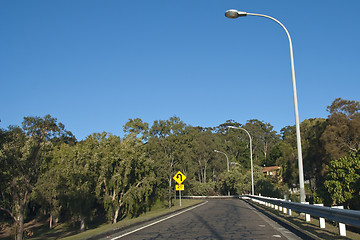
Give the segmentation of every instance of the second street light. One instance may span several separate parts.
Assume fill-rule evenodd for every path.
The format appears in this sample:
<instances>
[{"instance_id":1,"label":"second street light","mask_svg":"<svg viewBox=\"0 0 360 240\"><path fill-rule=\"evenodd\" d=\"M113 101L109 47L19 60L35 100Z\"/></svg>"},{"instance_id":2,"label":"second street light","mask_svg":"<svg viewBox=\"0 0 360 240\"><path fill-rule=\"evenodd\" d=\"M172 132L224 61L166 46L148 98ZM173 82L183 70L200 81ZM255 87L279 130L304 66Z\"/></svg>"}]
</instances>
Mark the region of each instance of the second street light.
<instances>
[{"instance_id":1,"label":"second street light","mask_svg":"<svg viewBox=\"0 0 360 240\"><path fill-rule=\"evenodd\" d=\"M223 152L216 150L214 150L214 152L219 153L221 153L225 155L227 160L227 172L229 172L229 160L227 155Z\"/></svg>"},{"instance_id":2,"label":"second street light","mask_svg":"<svg viewBox=\"0 0 360 240\"><path fill-rule=\"evenodd\" d=\"M219 150L214 150L214 152L219 153L221 153L225 155L226 159L226 164L228 172L227 170L228 173L230 169L229 161L229 159L226 154L226 153L218 151ZM230 191L228 191L228 195L230 196Z\"/></svg>"},{"instance_id":3,"label":"second street light","mask_svg":"<svg viewBox=\"0 0 360 240\"><path fill-rule=\"evenodd\" d=\"M293 93L294 105L295 114L296 132L297 140L298 162L299 178L300 192L300 202L305 202L305 197L306 199L305 192L304 183L303 164L301 144L300 129L299 116L298 109L297 96L295 76L295 72L293 55L293 51L291 38L289 33L285 26L281 22L274 18L266 15L253 13L248 13L232 9L225 12L225 16L229 18L234 19L240 17L244 17L249 15L252 16L258 16L267 18L272 20L278 23L285 31L287 35L289 43L290 51L291 68L292 76Z\"/></svg>"},{"instance_id":4,"label":"second street light","mask_svg":"<svg viewBox=\"0 0 360 240\"><path fill-rule=\"evenodd\" d=\"M224 154L226 156L227 162L227 172L229 172L229 160L227 154L226 154L223 152L216 150L214 150L214 152ZM230 196L230 191L228 191L228 195Z\"/></svg>"},{"instance_id":5,"label":"second street light","mask_svg":"<svg viewBox=\"0 0 360 240\"><path fill-rule=\"evenodd\" d=\"M251 194L254 195L254 184L253 167L252 150L252 139L250 133L245 129L240 127L228 126L228 128L237 129L243 130L244 131L248 134L250 142L250 153L251 169Z\"/></svg>"}]
</instances>

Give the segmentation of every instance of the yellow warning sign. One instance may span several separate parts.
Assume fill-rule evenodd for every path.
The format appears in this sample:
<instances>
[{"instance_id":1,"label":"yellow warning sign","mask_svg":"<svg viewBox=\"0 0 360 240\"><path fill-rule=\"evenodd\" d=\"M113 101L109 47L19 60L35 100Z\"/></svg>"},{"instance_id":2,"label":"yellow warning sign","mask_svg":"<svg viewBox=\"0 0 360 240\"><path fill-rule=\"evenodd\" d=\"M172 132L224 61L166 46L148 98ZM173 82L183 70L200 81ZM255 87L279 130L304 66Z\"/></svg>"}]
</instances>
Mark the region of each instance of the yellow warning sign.
<instances>
[{"instance_id":1,"label":"yellow warning sign","mask_svg":"<svg viewBox=\"0 0 360 240\"><path fill-rule=\"evenodd\" d=\"M176 187L176 191L184 191L184 185L182 184L177 184Z\"/></svg>"},{"instance_id":2,"label":"yellow warning sign","mask_svg":"<svg viewBox=\"0 0 360 240\"><path fill-rule=\"evenodd\" d=\"M182 173L179 171L178 171L173 178L178 184L181 184L186 178L186 176Z\"/></svg>"}]
</instances>

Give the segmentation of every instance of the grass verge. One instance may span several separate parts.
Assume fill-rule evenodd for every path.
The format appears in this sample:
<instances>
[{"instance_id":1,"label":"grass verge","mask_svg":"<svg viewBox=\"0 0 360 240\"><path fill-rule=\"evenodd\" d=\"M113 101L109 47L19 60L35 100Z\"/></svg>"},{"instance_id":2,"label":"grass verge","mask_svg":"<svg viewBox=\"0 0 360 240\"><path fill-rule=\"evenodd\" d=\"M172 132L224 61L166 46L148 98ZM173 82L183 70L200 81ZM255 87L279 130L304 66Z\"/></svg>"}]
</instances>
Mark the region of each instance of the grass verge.
<instances>
[{"instance_id":1,"label":"grass verge","mask_svg":"<svg viewBox=\"0 0 360 240\"><path fill-rule=\"evenodd\" d=\"M69 223L65 223L56 225L53 229L49 230L46 222L39 226L29 229L29 230L35 234L27 239L42 240L48 240L63 239L70 240L89 239L94 236L95 236L116 230L120 229L124 229L130 226L155 219L160 217L164 215L170 214L177 211L203 202L203 200L189 199L182 199L182 206L174 206L170 209L159 206L155 207L150 211L141 215L136 218L126 218L122 220L115 224L103 224L93 229L88 230L84 232L80 233Z\"/></svg>"}]
</instances>

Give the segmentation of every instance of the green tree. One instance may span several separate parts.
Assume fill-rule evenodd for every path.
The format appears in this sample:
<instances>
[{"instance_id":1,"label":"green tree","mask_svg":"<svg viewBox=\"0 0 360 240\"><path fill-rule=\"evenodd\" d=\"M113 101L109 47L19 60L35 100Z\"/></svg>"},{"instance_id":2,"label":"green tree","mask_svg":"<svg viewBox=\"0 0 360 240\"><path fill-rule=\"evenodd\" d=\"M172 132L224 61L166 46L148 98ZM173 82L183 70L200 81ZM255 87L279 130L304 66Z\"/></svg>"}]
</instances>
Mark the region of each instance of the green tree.
<instances>
[{"instance_id":1,"label":"green tree","mask_svg":"<svg viewBox=\"0 0 360 240\"><path fill-rule=\"evenodd\" d=\"M229 157L234 161L239 163L246 168L250 168L251 163L250 158L250 151L249 137L246 132L242 130L232 129L227 128L228 126L243 127L240 123L232 122L231 123L229 119L225 124L222 124L220 129L225 128L224 132L225 136L223 140L221 139L224 143L219 145L223 147L224 151L229 154ZM220 133L222 132L217 132Z\"/></svg>"},{"instance_id":2,"label":"green tree","mask_svg":"<svg viewBox=\"0 0 360 240\"><path fill-rule=\"evenodd\" d=\"M262 122L256 119L252 119L247 122L244 128L248 130L251 135L252 139L254 156L255 162L258 162L258 164L270 166L269 158L269 155L272 149L280 140L280 136L273 130L273 126L269 123Z\"/></svg>"},{"instance_id":3,"label":"green tree","mask_svg":"<svg viewBox=\"0 0 360 240\"><path fill-rule=\"evenodd\" d=\"M36 193L45 203L48 208L51 219L58 217L61 211L71 217L73 223L80 222L80 230L84 231L86 227L86 223L90 217L94 216L95 190L97 176L96 167L96 162L92 159L97 149L90 141L82 141L75 145L63 144L52 150L52 159L48 167L48 171L43 174L36 185ZM51 177L52 181L49 181L48 177Z\"/></svg>"},{"instance_id":4,"label":"green tree","mask_svg":"<svg viewBox=\"0 0 360 240\"><path fill-rule=\"evenodd\" d=\"M49 228L52 229L53 227L53 223L57 223L59 220L61 204L60 200L61 196L58 188L59 186L59 181L62 173L59 165L52 160L49 164L49 168L44 173L40 175L32 193L32 199L40 205L44 211L48 212L49 216ZM48 180L51 179L51 181Z\"/></svg>"},{"instance_id":5,"label":"green tree","mask_svg":"<svg viewBox=\"0 0 360 240\"><path fill-rule=\"evenodd\" d=\"M172 182L176 167L179 163L183 154L184 150L184 145L180 136L184 135L186 131L186 125L178 117L174 116L167 120L163 120L155 121L150 129L150 137L146 147L148 156L153 160L155 165L156 171L156 176L160 190L167 189L167 194L168 205L170 209L172 205L171 201L173 190L175 194L175 191Z\"/></svg>"},{"instance_id":6,"label":"green tree","mask_svg":"<svg viewBox=\"0 0 360 240\"><path fill-rule=\"evenodd\" d=\"M194 127L188 130L192 136L191 141L188 143L189 153L193 163L193 169L196 165L197 173L196 171L198 181L201 183L205 183L209 180L207 176L210 169L211 171L210 163L214 158L215 140L212 133L210 129L206 129L198 127L194 128ZM226 167L226 162L222 165Z\"/></svg>"},{"instance_id":7,"label":"green tree","mask_svg":"<svg viewBox=\"0 0 360 240\"><path fill-rule=\"evenodd\" d=\"M282 128L283 141L278 142L271 151L270 156L271 161L277 165L282 167L282 178L285 184L286 182L290 188L296 187L298 180L297 156L296 147L296 137L291 134L290 133L289 129L294 129L290 127ZM292 138L295 137L295 140Z\"/></svg>"},{"instance_id":8,"label":"green tree","mask_svg":"<svg viewBox=\"0 0 360 240\"><path fill-rule=\"evenodd\" d=\"M329 165L329 172L327 173L326 180L324 183L324 185L330 195L332 200L332 204L336 205L341 204L345 204L347 208L359 210L360 208L360 153L356 154L352 151L349 155L336 160L331 161Z\"/></svg>"},{"instance_id":9,"label":"green tree","mask_svg":"<svg viewBox=\"0 0 360 240\"><path fill-rule=\"evenodd\" d=\"M327 123L326 119L318 118L312 119L307 119L302 122L300 126L301 130L303 160L304 170L305 179L308 179L310 184L310 188L313 194L320 188L322 187L324 180L324 176L327 162L323 145L320 139L326 127Z\"/></svg>"},{"instance_id":10,"label":"green tree","mask_svg":"<svg viewBox=\"0 0 360 240\"><path fill-rule=\"evenodd\" d=\"M60 161L64 162L66 171L62 172L60 183L61 182L65 183L61 187L63 194L67 201L67 206L74 219L80 219L80 231L85 231L87 218L91 217L94 214L93 209L95 201L95 190L97 174L96 173L96 164L93 159L93 155L97 153L93 149L97 146L91 142L92 141L84 141L80 142L73 147L66 145L61 146L65 148L66 156L60 156Z\"/></svg>"},{"instance_id":11,"label":"green tree","mask_svg":"<svg viewBox=\"0 0 360 240\"><path fill-rule=\"evenodd\" d=\"M328 122L325 130L321 137L321 140L324 146L328 159L335 160L347 155L349 151L356 152L360 150L360 103L357 101L344 100L340 98L336 98L333 102L327 109L330 114L328 118Z\"/></svg>"},{"instance_id":12,"label":"green tree","mask_svg":"<svg viewBox=\"0 0 360 240\"><path fill-rule=\"evenodd\" d=\"M270 179L259 179L261 180L257 181L255 188L257 189L257 193L258 193L264 196L276 198L283 198L284 196L284 191L273 183Z\"/></svg>"},{"instance_id":13,"label":"green tree","mask_svg":"<svg viewBox=\"0 0 360 240\"><path fill-rule=\"evenodd\" d=\"M140 138L144 141L147 141L149 137L149 124L145 122L144 122L139 118L135 118L137 119L129 119L129 121L125 124L123 129L125 133L126 138L127 137L131 136L136 138Z\"/></svg>"},{"instance_id":14,"label":"green tree","mask_svg":"<svg viewBox=\"0 0 360 240\"><path fill-rule=\"evenodd\" d=\"M23 123L22 129L18 127L11 127L6 131L2 131L0 151L1 167L1 177L2 183L0 187L1 193L0 209L9 214L14 220L16 227L16 239L22 239L23 237L25 210L29 202L30 195L33 190L36 183L41 172L43 163L50 159L49 154L53 144L50 142L59 139L72 139L72 134L64 130L64 124L57 123L56 119L47 114L44 118L36 117L25 117Z\"/></svg>"},{"instance_id":15,"label":"green tree","mask_svg":"<svg viewBox=\"0 0 360 240\"><path fill-rule=\"evenodd\" d=\"M247 169L243 169L241 166L237 166L232 169L230 174L229 179L230 180L228 185L230 188L235 190L235 194L250 194L251 192L252 185L251 176L251 170ZM255 194L261 193L260 189L258 189L258 182L264 180L264 176L262 172L262 168L259 166L255 165L253 169L254 186Z\"/></svg>"},{"instance_id":16,"label":"green tree","mask_svg":"<svg viewBox=\"0 0 360 240\"><path fill-rule=\"evenodd\" d=\"M136 216L148 209L153 201L156 187L155 174L153 168L153 162L146 157L142 146L142 142L138 139L130 137L122 140L118 136L102 134L99 143L99 147L101 154L97 158L99 173L97 188L97 195L102 198L109 219L112 223L116 223L119 218L123 218L127 213L132 216Z\"/></svg>"},{"instance_id":17,"label":"green tree","mask_svg":"<svg viewBox=\"0 0 360 240\"><path fill-rule=\"evenodd\" d=\"M229 172L224 172L220 174L220 179L219 177L220 185L220 190L222 194L222 195L226 195L229 193L233 195L242 194L246 192L247 193L249 189L251 189L251 183L249 186L248 185L243 183L249 182L244 178L247 177L243 174L245 173L244 169L241 169L241 168L237 166L232 168Z\"/></svg>"}]
</instances>

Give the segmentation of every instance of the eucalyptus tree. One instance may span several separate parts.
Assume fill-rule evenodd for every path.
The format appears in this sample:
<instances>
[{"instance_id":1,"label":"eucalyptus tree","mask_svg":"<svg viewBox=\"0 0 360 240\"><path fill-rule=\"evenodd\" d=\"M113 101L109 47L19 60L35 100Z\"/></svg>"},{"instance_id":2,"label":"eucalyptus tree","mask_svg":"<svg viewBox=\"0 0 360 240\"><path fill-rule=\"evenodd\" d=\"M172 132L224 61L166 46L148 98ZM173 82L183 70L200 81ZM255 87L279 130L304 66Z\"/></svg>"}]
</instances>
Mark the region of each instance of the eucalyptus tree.
<instances>
[{"instance_id":1,"label":"eucalyptus tree","mask_svg":"<svg viewBox=\"0 0 360 240\"><path fill-rule=\"evenodd\" d=\"M323 186L324 179L324 175L326 171L326 166L328 162L323 145L320 139L326 129L327 123L326 119L318 118L311 119L306 119L302 122L300 126L301 130L302 144L303 153L304 171L305 179L309 179L310 190L314 193Z\"/></svg>"},{"instance_id":2,"label":"eucalyptus tree","mask_svg":"<svg viewBox=\"0 0 360 240\"><path fill-rule=\"evenodd\" d=\"M0 210L4 211L10 215L14 221L16 226L16 239L23 239L25 210L29 202L30 195L34 188L45 163L50 159L50 151L53 145L51 141L56 142L60 139L71 139L75 140L71 133L65 130L63 124L57 122L56 118L47 115L42 118L38 117L25 117L22 123L22 128L18 127L9 127L9 129L1 132L1 144L0 148L1 170L1 183L0 187L1 191Z\"/></svg>"},{"instance_id":3,"label":"eucalyptus tree","mask_svg":"<svg viewBox=\"0 0 360 240\"><path fill-rule=\"evenodd\" d=\"M250 157L247 147L249 140L245 139L249 139L245 132L234 130L229 130L229 126L239 127L243 127L241 124L233 120L227 120L226 122L214 128L214 132L216 133L216 138L218 143L217 149L222 150L227 153L231 159L237 162L242 162L242 166L250 166L250 162L247 164L244 159Z\"/></svg>"},{"instance_id":4,"label":"eucalyptus tree","mask_svg":"<svg viewBox=\"0 0 360 240\"><path fill-rule=\"evenodd\" d=\"M250 141L249 137L245 131L241 130L234 129L230 129L226 128L224 143L224 152L229 153L229 157L235 161L236 162L240 163L242 166L246 168L250 168L251 163L250 158L251 160L250 153ZM230 126L240 127L243 128L244 126L240 124L235 124Z\"/></svg>"},{"instance_id":5,"label":"eucalyptus tree","mask_svg":"<svg viewBox=\"0 0 360 240\"><path fill-rule=\"evenodd\" d=\"M53 160L52 159L48 165L47 163L47 170L40 175L32 193L32 200L39 204L41 208L45 213L49 214L49 228L52 229L54 223L58 223L60 215L61 205L61 196L59 190L59 181L62 174L62 170L60 165Z\"/></svg>"},{"instance_id":6,"label":"eucalyptus tree","mask_svg":"<svg viewBox=\"0 0 360 240\"><path fill-rule=\"evenodd\" d=\"M94 160L93 157L98 151L96 142L91 141L88 137L85 141L81 141L73 147L67 145L63 145L64 151L63 156L61 152L59 161L62 161L62 174L60 178L61 187L63 196L66 200L68 210L74 219L80 219L80 230L84 231L86 227L86 224L89 219L94 213L93 211L96 199L95 196L95 190L97 173L96 170L97 164Z\"/></svg>"},{"instance_id":7,"label":"eucalyptus tree","mask_svg":"<svg viewBox=\"0 0 360 240\"><path fill-rule=\"evenodd\" d=\"M204 183L208 182L208 174L211 170L215 170L216 165L212 166L215 167L211 169L211 164L214 160L214 149L219 147L216 141L215 134L213 134L209 128L194 127L190 127L188 133L189 136L191 136L187 146L189 150L188 152L189 156L192 160L193 164L193 169L196 169L197 178L200 183ZM225 163L223 166L226 166L226 160Z\"/></svg>"},{"instance_id":8,"label":"eucalyptus tree","mask_svg":"<svg viewBox=\"0 0 360 240\"><path fill-rule=\"evenodd\" d=\"M181 157L184 150L184 144L181 142L182 140L181 136L186 133L186 124L181 121L179 117L174 116L167 120L156 120L153 124L149 131L150 135L149 139L147 143L146 150L149 156L154 162L156 170L156 176L160 189L167 189L167 195L168 205L170 209L172 204L171 202L173 187L172 183L172 179L175 173L176 168L180 161L181 161Z\"/></svg>"},{"instance_id":9,"label":"eucalyptus tree","mask_svg":"<svg viewBox=\"0 0 360 240\"><path fill-rule=\"evenodd\" d=\"M88 218L94 215L95 192L96 170L96 164L93 160L93 155L95 155L98 148L93 144L88 141L83 141L74 145L70 145L64 143L53 149L51 153L51 160L47 165L46 171L40 177L35 189L35 197L48 211L50 215L50 219L49 223L51 228L53 219L58 220L60 213L65 216L71 217L73 223L80 221L80 230L84 232Z\"/></svg>"},{"instance_id":10,"label":"eucalyptus tree","mask_svg":"<svg viewBox=\"0 0 360 240\"><path fill-rule=\"evenodd\" d=\"M330 114L327 119L317 118L304 120L301 124L301 131L304 165L304 174L306 179L310 180L310 188L314 195L319 195L317 192L322 191L327 170L327 166L331 160L335 160L348 155L349 152L358 152L360 145L360 102L345 100L337 97L327 109ZM282 128L283 143L277 146L282 148L282 156L289 156L286 164L282 162L284 169L284 180L291 184L294 175L298 174L295 159L291 158L295 154L296 138L294 125ZM282 161L283 157L280 157L277 161ZM274 150L272 156L276 155ZM288 147L284 146L285 142Z\"/></svg>"},{"instance_id":11,"label":"eucalyptus tree","mask_svg":"<svg viewBox=\"0 0 360 240\"><path fill-rule=\"evenodd\" d=\"M255 159L258 159L258 164L264 165L262 164L268 165L269 155L272 149L279 141L280 137L273 128L274 128L270 123L266 123L262 121L256 119L252 119L248 120L244 127L246 129L250 132L252 138L253 150L254 155Z\"/></svg>"},{"instance_id":12,"label":"eucalyptus tree","mask_svg":"<svg viewBox=\"0 0 360 240\"><path fill-rule=\"evenodd\" d=\"M143 141L145 142L148 140L149 136L149 124L145 122L143 122L140 118L137 118L133 119L129 119L127 123L124 126L123 130L125 134L126 137L133 136L131 137L139 138Z\"/></svg>"},{"instance_id":13,"label":"eucalyptus tree","mask_svg":"<svg viewBox=\"0 0 360 240\"><path fill-rule=\"evenodd\" d=\"M100 138L99 144L100 154L95 157L97 162L99 176L97 182L97 195L101 198L109 219L113 224L128 214L132 216L136 216L150 208L153 201L156 187L155 173L153 167L153 161L147 158L145 154L142 142L138 138L130 137L121 140L120 137L103 133Z\"/></svg>"},{"instance_id":14,"label":"eucalyptus tree","mask_svg":"<svg viewBox=\"0 0 360 240\"><path fill-rule=\"evenodd\" d=\"M281 136L282 140L275 145L270 153L270 161L277 165L282 167L282 176L284 183L288 184L289 188L294 188L297 184L298 180L297 161L296 141L296 137L295 126L287 126L281 129Z\"/></svg>"},{"instance_id":15,"label":"eucalyptus tree","mask_svg":"<svg viewBox=\"0 0 360 240\"><path fill-rule=\"evenodd\" d=\"M323 145L320 139L327 125L327 120L320 118L314 118L312 119L306 119L300 124L301 132L301 141L303 152L304 170L305 178L310 180L311 190L316 191L317 185L322 184L321 180L321 176L324 172L324 168L326 163L324 158L325 158ZM296 154L296 135L295 126L288 126L281 129L283 141L277 145L271 153L271 158L272 162L277 157L277 161L284 169L283 173L288 176L284 177L291 183L292 176L297 175ZM283 161L285 155L288 160L287 163Z\"/></svg>"},{"instance_id":16,"label":"eucalyptus tree","mask_svg":"<svg viewBox=\"0 0 360 240\"><path fill-rule=\"evenodd\" d=\"M331 114L328 117L328 122L325 130L321 137L321 140L324 146L328 159L333 160L343 157L347 155L349 151L355 152L359 151L360 147L360 102L356 101L344 100L340 98L336 98L330 106L327 107L327 111Z\"/></svg>"}]
</instances>

